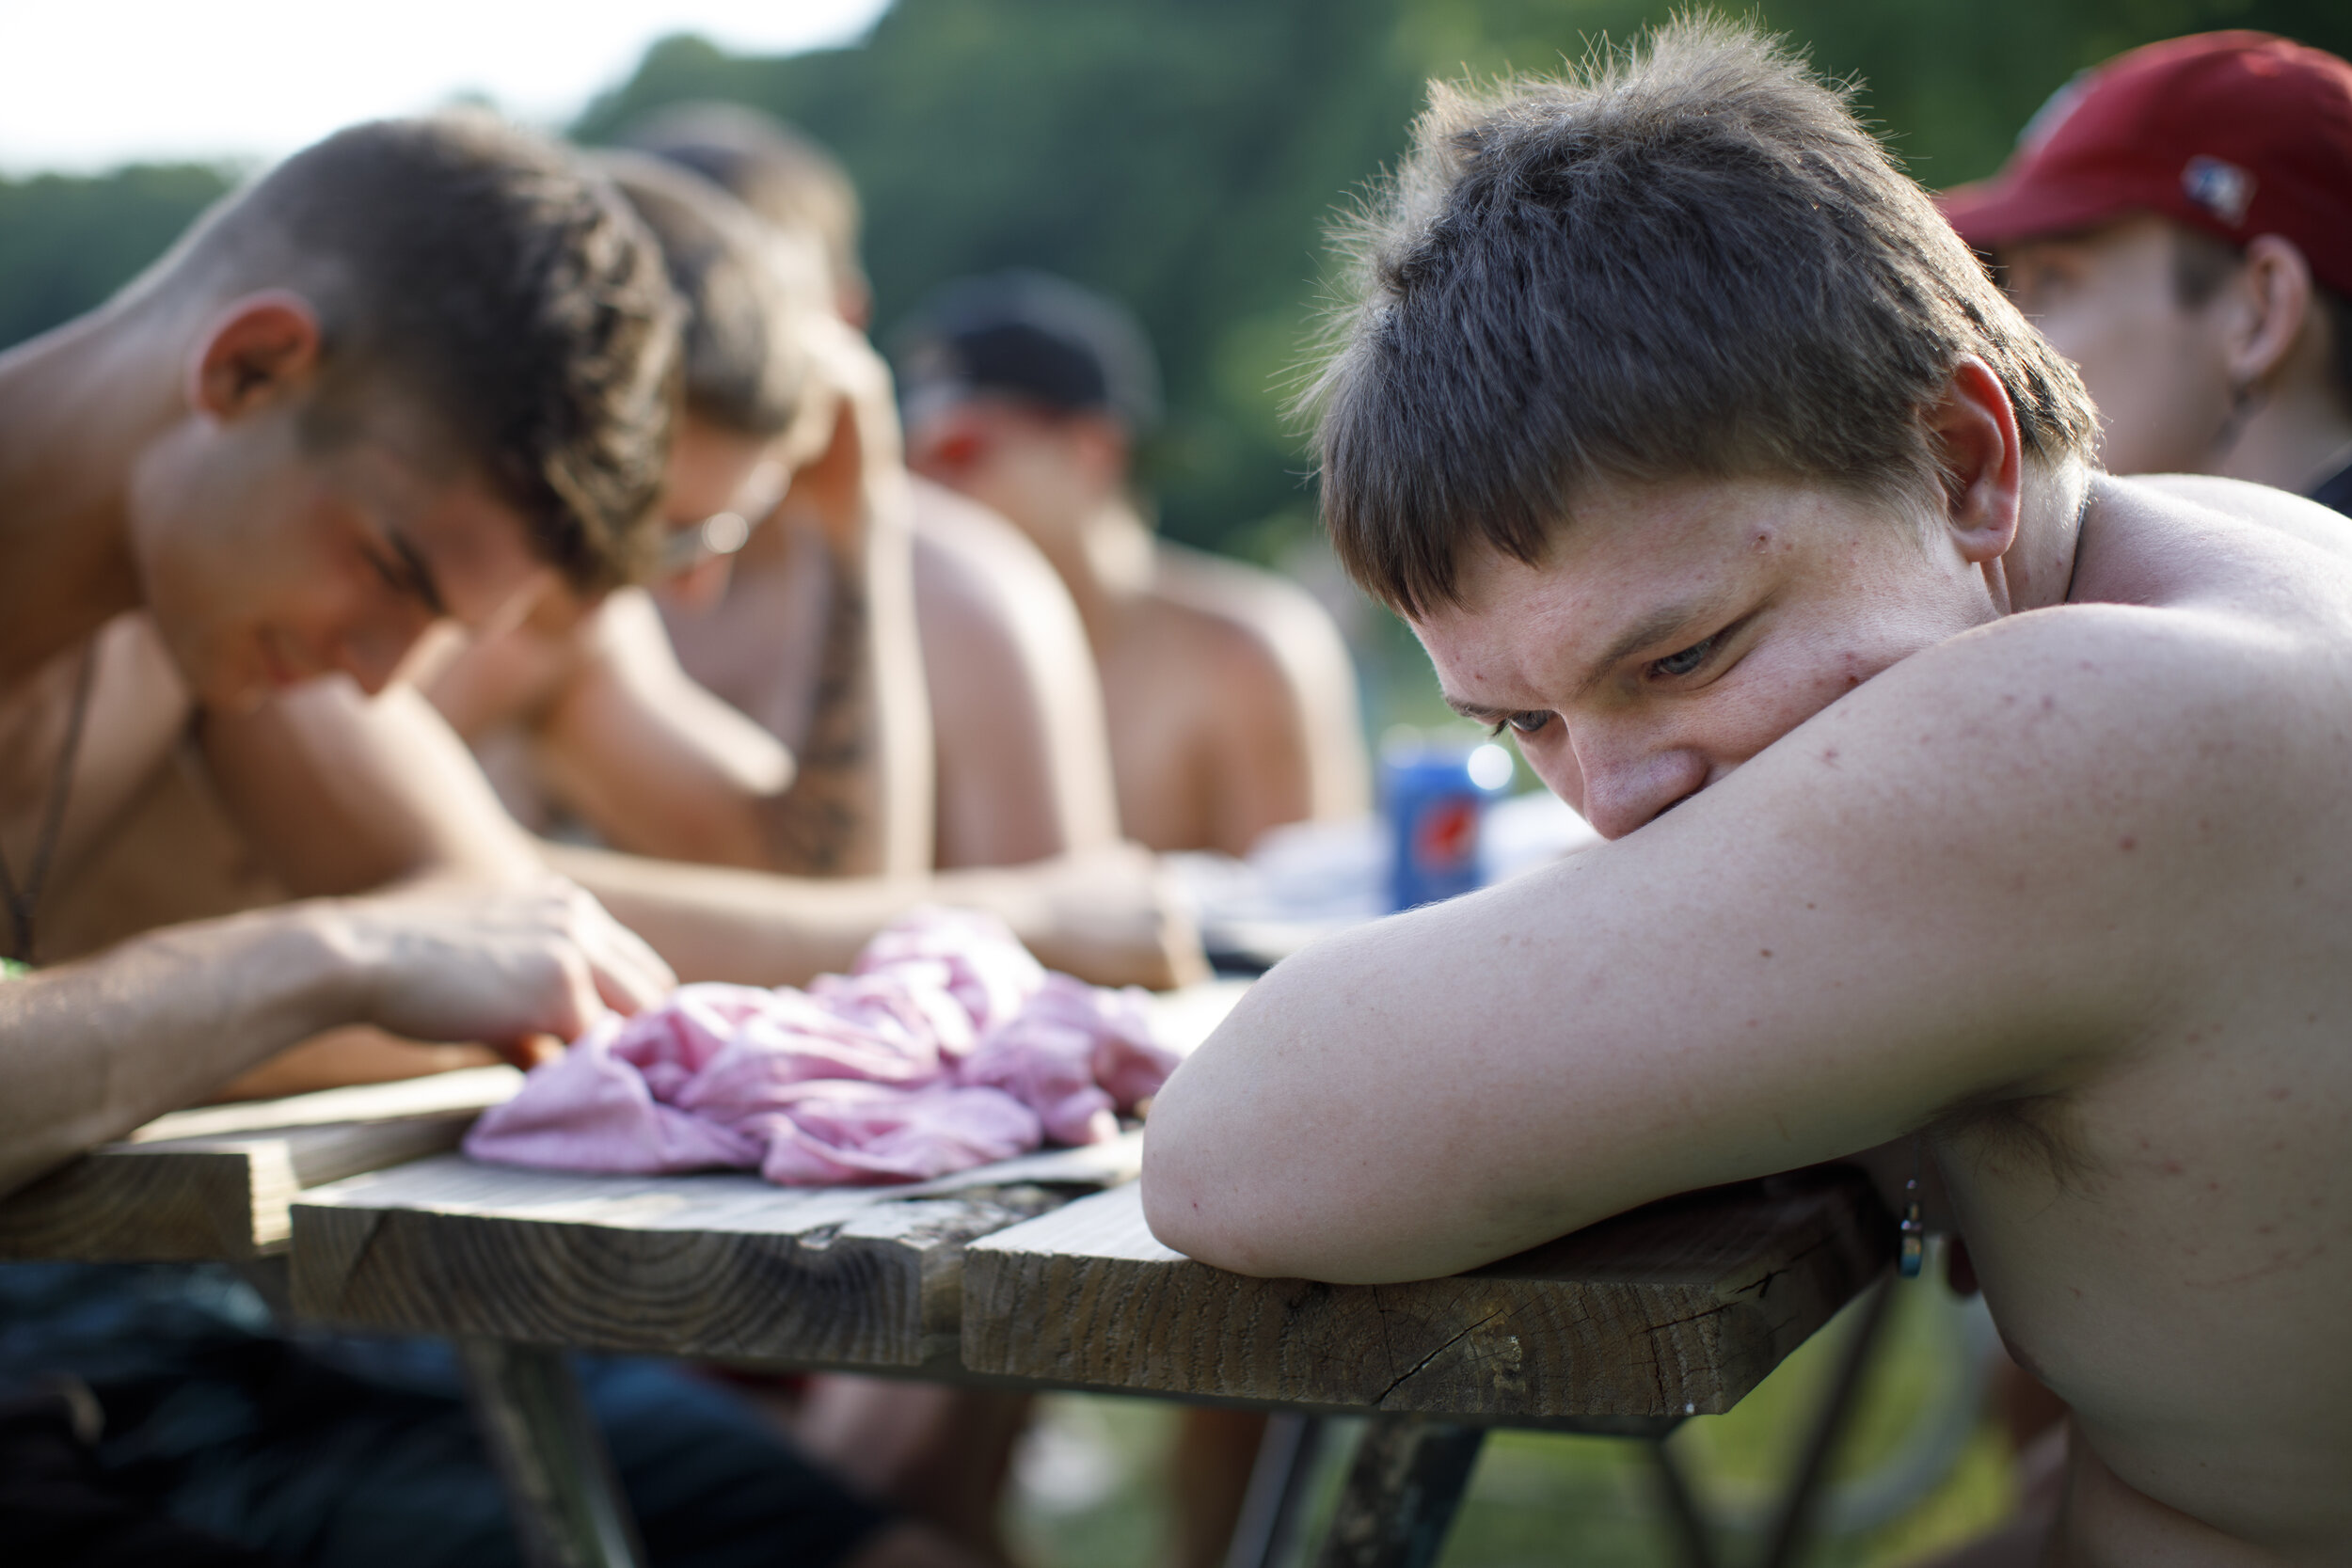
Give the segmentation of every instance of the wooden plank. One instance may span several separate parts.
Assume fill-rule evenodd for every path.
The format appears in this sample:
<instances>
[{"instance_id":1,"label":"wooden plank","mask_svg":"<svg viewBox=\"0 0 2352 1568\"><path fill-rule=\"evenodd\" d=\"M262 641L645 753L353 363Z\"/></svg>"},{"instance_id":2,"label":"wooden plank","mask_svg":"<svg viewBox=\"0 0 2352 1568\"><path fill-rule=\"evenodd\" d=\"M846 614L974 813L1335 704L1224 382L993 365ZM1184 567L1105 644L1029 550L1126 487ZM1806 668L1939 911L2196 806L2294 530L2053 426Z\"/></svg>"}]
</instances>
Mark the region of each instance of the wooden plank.
<instances>
[{"instance_id":1,"label":"wooden plank","mask_svg":"<svg viewBox=\"0 0 2352 1568\"><path fill-rule=\"evenodd\" d=\"M284 1250L291 1236L289 1204L301 1189L453 1148L480 1110L511 1095L521 1078L512 1068L492 1067L397 1083L356 1086L267 1101L201 1107L171 1114L68 1164L0 1202L0 1258L137 1261L246 1260Z\"/></svg>"},{"instance_id":2,"label":"wooden plank","mask_svg":"<svg viewBox=\"0 0 2352 1568\"><path fill-rule=\"evenodd\" d=\"M1036 1154L913 1187L785 1189L739 1173L650 1177L589 1176L505 1168L448 1155L308 1192L294 1205L293 1302L301 1316L353 1328L489 1337L521 1342L779 1363L909 1370L952 1367L960 1340L962 1247L971 1241L1136 1174L1141 1135L1132 1133L1109 1145Z\"/></svg>"},{"instance_id":3,"label":"wooden plank","mask_svg":"<svg viewBox=\"0 0 2352 1568\"><path fill-rule=\"evenodd\" d=\"M1895 1227L1859 1173L1828 1169L1687 1196L1645 1208L1463 1275L1402 1285L1349 1286L1232 1275L1160 1246L1143 1223L1138 1187L1083 1199L969 1245L964 1270L962 1359L971 1370L1080 1387L1184 1395L1335 1411L1420 1413L1492 1421L1677 1417L1725 1411L1887 1265Z\"/></svg>"}]
</instances>

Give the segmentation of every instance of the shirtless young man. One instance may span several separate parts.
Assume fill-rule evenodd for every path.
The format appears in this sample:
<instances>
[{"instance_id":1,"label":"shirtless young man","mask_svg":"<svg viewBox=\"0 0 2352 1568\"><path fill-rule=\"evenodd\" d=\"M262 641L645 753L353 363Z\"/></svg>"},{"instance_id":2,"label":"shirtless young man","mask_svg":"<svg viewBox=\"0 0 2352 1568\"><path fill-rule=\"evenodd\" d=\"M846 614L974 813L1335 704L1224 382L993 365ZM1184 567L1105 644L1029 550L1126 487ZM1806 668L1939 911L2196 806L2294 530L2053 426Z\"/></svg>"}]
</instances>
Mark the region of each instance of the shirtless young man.
<instances>
[{"instance_id":1,"label":"shirtless young man","mask_svg":"<svg viewBox=\"0 0 2352 1568\"><path fill-rule=\"evenodd\" d=\"M446 792L486 793L446 732L394 680L413 643L440 618L494 629L557 575L591 594L643 569L669 439L677 336L660 253L613 192L557 148L476 118L358 126L297 155L213 212L179 247L104 309L0 356L0 832L13 953L43 962L44 895L79 879L193 724L213 786L294 891L346 895L402 877L469 878L371 897L324 896L149 931L87 957L0 980L0 1190L200 1094L256 1059L329 1025L362 1022L426 1038L569 1037L607 1006L634 1007L670 983L662 962L582 895ZM0 1268L0 1391L11 1400L11 1466L32 1450L25 1383L72 1376L105 1414L104 1443L56 1431L51 1484L0 1488L0 1538L99 1553L94 1536L120 1526L109 1561L478 1561L511 1548L511 1529L455 1391L352 1374L256 1326L260 1302L220 1271L20 1264ZM625 1485L679 1560L754 1544L803 1560L955 1568L967 1557L822 1477L713 1392L657 1369L610 1367L590 1380Z\"/></svg>"},{"instance_id":2,"label":"shirtless young man","mask_svg":"<svg viewBox=\"0 0 2352 1568\"><path fill-rule=\"evenodd\" d=\"M920 311L895 342L913 467L1010 517L1045 554L1075 599L1103 682L1120 823L1125 833L1161 851L1208 848L1244 855L1266 829L1289 822L1360 816L1370 803L1353 669L1331 619L1303 592L1273 575L1158 541L1137 509L1129 473L1133 445L1157 419L1158 372L1139 326L1115 304L1044 274L1011 273L952 284Z\"/></svg>"},{"instance_id":3,"label":"shirtless young man","mask_svg":"<svg viewBox=\"0 0 2352 1568\"><path fill-rule=\"evenodd\" d=\"M2222 32L2163 41L2129 52L2069 85L2027 129L2018 153L1997 178L1946 193L1939 200L1962 237L1992 255L2010 297L2061 354L2074 361L2101 413L2101 458L2110 473L2210 473L2280 487L2352 513L2352 63L2258 32Z\"/></svg>"},{"instance_id":4,"label":"shirtless young man","mask_svg":"<svg viewBox=\"0 0 2352 1568\"><path fill-rule=\"evenodd\" d=\"M913 531L914 594L937 768L935 862L942 868L1017 864L1052 855L1100 850L1120 839L1100 689L1074 608L1044 558L1004 519L938 485L914 477L904 481ZM736 558L723 594L662 594L663 615L684 668L698 681L795 747L813 722L835 589L822 550L805 528L762 527ZM870 323L871 296L858 256L859 201L845 173L824 150L752 109L704 103L666 109L628 132L628 144L703 175L742 201L788 246L815 247L835 317L861 335Z\"/></svg>"},{"instance_id":5,"label":"shirtless young man","mask_svg":"<svg viewBox=\"0 0 2352 1568\"><path fill-rule=\"evenodd\" d=\"M475 641L429 683L432 700L501 773L526 775L507 794L524 809L551 798L621 852L547 845L539 852L603 897L688 977L786 984L846 963L877 926L924 897L999 911L1046 962L1104 984L1173 985L1200 972L1199 947L1142 850L1106 841L1034 863L929 875L930 775L909 582L909 505L887 371L866 342L817 304L825 287L813 261L758 226L724 194L691 174L630 154L607 159L665 247L687 309L685 405L660 503L670 525L670 592L707 600L715 587L756 621L736 618L738 666L764 679L793 635L793 605L729 578L743 557L710 556L706 544L723 524L738 546L787 531L818 538L835 562L821 578L833 600L800 609L821 627L818 689L797 757L778 744L770 709L731 707L682 668L645 594L626 590L589 609L556 594L521 625Z\"/></svg>"},{"instance_id":6,"label":"shirtless young man","mask_svg":"<svg viewBox=\"0 0 2352 1568\"><path fill-rule=\"evenodd\" d=\"M579 179L556 150L483 123L458 119L365 126L318 145L216 211L148 275L103 309L0 356L0 848L8 869L11 956L40 963L43 906L72 884L193 722L229 809L276 859L303 863L294 891L341 895L436 871L478 872L516 891L315 900L163 930L0 988L1 1188L204 1093L240 1069L326 1025L363 1020L429 1038L568 1037L603 1006L641 1003L669 982L661 963L575 891L549 885L535 863L437 811L426 759L363 755L364 724L332 752L297 743L297 721L366 706L322 689L260 710L275 689L333 671L375 692L437 618L495 626L555 574L598 591L633 570L661 472L676 338L657 253L608 190Z\"/></svg>"},{"instance_id":7,"label":"shirtless young man","mask_svg":"<svg viewBox=\"0 0 2352 1568\"><path fill-rule=\"evenodd\" d=\"M1324 942L1276 969L1156 1101L1143 1197L1161 1239L1221 1267L1352 1282L1432 1277L1477 1265L1660 1196L1919 1137L1937 1161L2005 1340L2074 1411L2067 1494L2047 1560L2087 1564L2343 1562L2352 1528L2352 1412L2338 1320L2352 1274L2344 1129L2352 1116L2352 538L2335 514L2281 493L2218 480L2124 482L2095 472L2093 411L2078 384L1828 88L1755 35L1711 22L1673 27L1595 77L1438 99L1365 259L1364 295L1321 383L1325 508L1343 562L1413 622L1458 709L1514 730L1538 771L1612 842L1554 868Z\"/></svg>"}]
</instances>

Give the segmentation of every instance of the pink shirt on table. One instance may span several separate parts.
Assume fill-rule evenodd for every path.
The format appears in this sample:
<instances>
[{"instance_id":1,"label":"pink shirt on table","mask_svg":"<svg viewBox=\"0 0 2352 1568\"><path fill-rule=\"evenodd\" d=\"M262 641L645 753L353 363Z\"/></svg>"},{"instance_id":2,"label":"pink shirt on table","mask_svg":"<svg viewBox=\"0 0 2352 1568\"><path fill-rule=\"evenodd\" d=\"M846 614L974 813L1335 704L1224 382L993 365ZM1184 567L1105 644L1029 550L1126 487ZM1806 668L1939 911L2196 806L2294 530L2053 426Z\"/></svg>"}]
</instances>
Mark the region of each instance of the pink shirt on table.
<instances>
[{"instance_id":1,"label":"pink shirt on table","mask_svg":"<svg viewBox=\"0 0 2352 1568\"><path fill-rule=\"evenodd\" d=\"M847 976L823 975L804 990L690 984L633 1019L608 1018L558 1059L532 1071L514 1099L485 1113L465 1140L467 1153L488 1162L580 1171L650 1173L755 1166L779 1184L825 1184L923 1180L1029 1151L1043 1140L1080 1145L1114 1135L1117 1115L1158 1089L1176 1059L1152 1040L1141 990L1105 990L1044 970L994 916L929 907L905 916L870 942Z\"/></svg>"}]
</instances>

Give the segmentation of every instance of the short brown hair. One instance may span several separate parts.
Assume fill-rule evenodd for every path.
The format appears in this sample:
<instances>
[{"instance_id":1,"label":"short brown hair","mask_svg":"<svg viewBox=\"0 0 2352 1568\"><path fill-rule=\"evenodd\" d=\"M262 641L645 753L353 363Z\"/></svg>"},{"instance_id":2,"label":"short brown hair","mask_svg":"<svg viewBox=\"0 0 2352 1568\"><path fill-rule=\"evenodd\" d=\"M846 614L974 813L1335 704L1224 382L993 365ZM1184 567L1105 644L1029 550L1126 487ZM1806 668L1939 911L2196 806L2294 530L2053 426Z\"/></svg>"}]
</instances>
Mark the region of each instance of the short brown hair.
<instances>
[{"instance_id":1,"label":"short brown hair","mask_svg":"<svg viewBox=\"0 0 2352 1568\"><path fill-rule=\"evenodd\" d=\"M305 423L313 442L332 442L351 429L363 388L389 383L415 399L528 524L534 551L586 593L639 577L653 554L675 390L677 310L655 243L609 184L559 146L474 113L356 125L294 155L216 209L165 264L165 273L215 279L213 287L294 287L321 313L322 383Z\"/></svg>"},{"instance_id":2,"label":"short brown hair","mask_svg":"<svg viewBox=\"0 0 2352 1568\"><path fill-rule=\"evenodd\" d=\"M822 247L837 286L870 294L870 285L858 254L863 211L854 184L836 157L810 137L771 116L740 104L705 101L673 105L633 124L620 138L622 144L685 167L722 187L770 224L814 238Z\"/></svg>"},{"instance_id":3,"label":"short brown hair","mask_svg":"<svg viewBox=\"0 0 2352 1568\"><path fill-rule=\"evenodd\" d=\"M1460 553L1479 540L1531 564L1541 561L1580 488L1593 481L1777 475L1804 478L1889 499L1924 499L1941 489L1940 456L1921 420L1963 356L1984 359L2008 389L2028 451L2043 460L2090 459L2096 426L2081 382L2001 294L1931 203L1850 112L1846 90L1822 82L1781 44L1745 24L1687 18L1563 78L1513 81L1489 93L1435 85L1409 159L1354 235L1357 290L1303 405L1317 412L1325 516L1343 563L1366 589L1407 615L1455 601Z\"/></svg>"},{"instance_id":4,"label":"short brown hair","mask_svg":"<svg viewBox=\"0 0 2352 1568\"><path fill-rule=\"evenodd\" d=\"M670 280L683 306L683 404L690 415L737 434L763 438L779 435L792 423L805 391L809 364L793 322L798 314L828 309L819 278L793 276L792 253L766 233L754 215L722 189L682 168L639 152L601 152L594 158L659 242ZM813 276L818 264L811 257L803 270Z\"/></svg>"}]
</instances>

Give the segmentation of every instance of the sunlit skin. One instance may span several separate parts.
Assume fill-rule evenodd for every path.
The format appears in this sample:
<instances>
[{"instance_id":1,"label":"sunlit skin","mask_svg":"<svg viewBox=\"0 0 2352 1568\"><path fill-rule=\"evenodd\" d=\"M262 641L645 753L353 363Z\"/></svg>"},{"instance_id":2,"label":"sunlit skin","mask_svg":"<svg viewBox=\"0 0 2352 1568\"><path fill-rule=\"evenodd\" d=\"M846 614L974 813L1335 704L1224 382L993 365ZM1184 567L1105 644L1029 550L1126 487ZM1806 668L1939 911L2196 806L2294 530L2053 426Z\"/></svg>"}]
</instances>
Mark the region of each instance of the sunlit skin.
<instances>
[{"instance_id":1,"label":"sunlit skin","mask_svg":"<svg viewBox=\"0 0 2352 1568\"><path fill-rule=\"evenodd\" d=\"M371 694L383 689L427 626L445 617L480 630L516 613L551 576L531 551L523 518L454 455L453 440L413 401L383 389L363 397L331 439L305 439L315 391L318 325L297 296L263 293L232 308L190 360L185 412L138 450L124 485L124 535L146 605L167 649L201 702L227 709L249 708L268 693L326 673L343 672Z\"/></svg>"},{"instance_id":2,"label":"sunlit skin","mask_svg":"<svg viewBox=\"0 0 2352 1568\"><path fill-rule=\"evenodd\" d=\"M1347 818L1367 810L1367 772L1357 725L1353 669L1328 615L1294 584L1227 562L1202 558L1154 538L1129 492L1130 436L1108 414L1046 412L999 395L947 398L913 414L908 436L910 467L1002 514L1026 532L1056 568L1078 608L1101 673L1122 831L1158 851L1213 848L1244 855L1268 829L1294 821Z\"/></svg>"}]
</instances>

